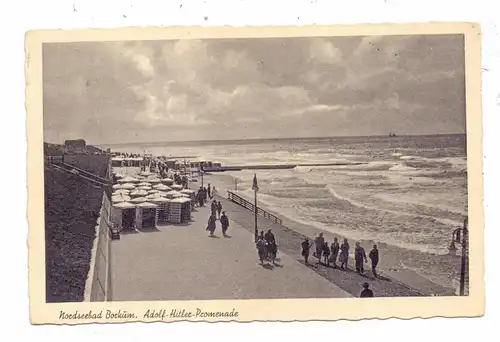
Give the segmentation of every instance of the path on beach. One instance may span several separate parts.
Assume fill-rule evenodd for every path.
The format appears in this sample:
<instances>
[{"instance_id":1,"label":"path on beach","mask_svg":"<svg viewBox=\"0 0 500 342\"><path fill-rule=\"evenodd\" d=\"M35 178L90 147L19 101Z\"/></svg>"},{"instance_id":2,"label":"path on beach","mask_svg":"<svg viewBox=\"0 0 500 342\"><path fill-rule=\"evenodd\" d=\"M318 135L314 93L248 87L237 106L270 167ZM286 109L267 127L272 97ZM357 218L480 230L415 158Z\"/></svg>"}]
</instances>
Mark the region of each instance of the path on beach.
<instances>
[{"instance_id":1,"label":"path on beach","mask_svg":"<svg viewBox=\"0 0 500 342\"><path fill-rule=\"evenodd\" d=\"M352 296L309 268L297 262L294 255L290 256L285 253L279 253L279 267L264 267L259 264L253 236L253 221L246 229L236 220L231 220L228 232L231 238L222 237L219 221L217 223L216 238L210 238L205 230L210 207L197 208L192 214L193 221L184 225L174 225L160 226L156 231L132 233L123 233L120 240L113 241L111 252L111 263L112 301L121 301L244 299L307 298L343 298ZM236 211L231 210L229 216L237 216Z\"/></svg>"}]
</instances>

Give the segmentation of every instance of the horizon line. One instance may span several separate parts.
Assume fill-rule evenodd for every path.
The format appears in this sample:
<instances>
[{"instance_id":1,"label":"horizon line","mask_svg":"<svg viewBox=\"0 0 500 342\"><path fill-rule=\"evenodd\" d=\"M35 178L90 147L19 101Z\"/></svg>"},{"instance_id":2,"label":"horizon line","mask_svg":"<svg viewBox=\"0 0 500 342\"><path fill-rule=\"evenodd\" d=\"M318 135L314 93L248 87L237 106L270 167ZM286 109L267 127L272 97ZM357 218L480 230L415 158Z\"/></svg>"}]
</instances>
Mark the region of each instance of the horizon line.
<instances>
[{"instance_id":1,"label":"horizon line","mask_svg":"<svg viewBox=\"0 0 500 342\"><path fill-rule=\"evenodd\" d=\"M379 135L355 135L333 136L321 136L299 137L292 137L270 138L256 138L234 139L222 139L200 140L182 140L160 141L127 142L119 143L94 143L91 145L98 146L107 146L130 145L158 144L169 143L206 143L223 142L238 141L247 142L263 140L292 140L321 139L344 138L351 138L374 137L391 137L386 134L381 134ZM393 138L403 137L422 136L458 135L462 135L467 133L465 132L455 132L455 133L415 134L403 134L397 135Z\"/></svg>"}]
</instances>

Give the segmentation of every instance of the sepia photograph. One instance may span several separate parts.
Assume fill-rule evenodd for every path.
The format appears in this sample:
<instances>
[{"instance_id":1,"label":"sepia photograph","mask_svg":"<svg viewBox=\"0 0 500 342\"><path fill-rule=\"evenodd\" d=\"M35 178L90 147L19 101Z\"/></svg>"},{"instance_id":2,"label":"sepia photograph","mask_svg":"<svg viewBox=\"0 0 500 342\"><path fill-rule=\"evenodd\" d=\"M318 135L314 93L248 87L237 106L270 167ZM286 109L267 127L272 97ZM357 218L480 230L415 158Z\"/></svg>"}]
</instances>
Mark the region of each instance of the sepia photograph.
<instances>
[{"instance_id":1,"label":"sepia photograph","mask_svg":"<svg viewBox=\"0 0 500 342\"><path fill-rule=\"evenodd\" d=\"M373 27L360 25L348 28L240 29L173 29L168 36L169 29L118 30L33 33L27 36L27 68L33 82L27 79L30 213L30 299L40 305L30 307L38 322L189 320L236 320L304 318L308 310L318 310L310 318L364 318L394 315L399 305L409 315L413 307L424 307L429 317L445 312L458 315L479 315L484 310L481 136L478 28L468 24L389 25Z\"/></svg>"}]
</instances>

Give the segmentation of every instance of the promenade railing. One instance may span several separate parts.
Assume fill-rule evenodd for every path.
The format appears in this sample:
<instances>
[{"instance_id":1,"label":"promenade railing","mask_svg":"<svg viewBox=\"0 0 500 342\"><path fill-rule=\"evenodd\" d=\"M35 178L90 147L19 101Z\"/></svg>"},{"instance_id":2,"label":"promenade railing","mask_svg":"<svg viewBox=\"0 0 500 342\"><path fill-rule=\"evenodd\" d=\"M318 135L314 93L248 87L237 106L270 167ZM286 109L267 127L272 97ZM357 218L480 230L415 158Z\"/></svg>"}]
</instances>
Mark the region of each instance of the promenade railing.
<instances>
[{"instance_id":1,"label":"promenade railing","mask_svg":"<svg viewBox=\"0 0 500 342\"><path fill-rule=\"evenodd\" d=\"M233 202L253 212L255 212L255 207L254 203L251 202L234 193L235 192L228 191L228 199ZM282 219L257 206L257 214L271 221L280 225L282 225Z\"/></svg>"}]
</instances>

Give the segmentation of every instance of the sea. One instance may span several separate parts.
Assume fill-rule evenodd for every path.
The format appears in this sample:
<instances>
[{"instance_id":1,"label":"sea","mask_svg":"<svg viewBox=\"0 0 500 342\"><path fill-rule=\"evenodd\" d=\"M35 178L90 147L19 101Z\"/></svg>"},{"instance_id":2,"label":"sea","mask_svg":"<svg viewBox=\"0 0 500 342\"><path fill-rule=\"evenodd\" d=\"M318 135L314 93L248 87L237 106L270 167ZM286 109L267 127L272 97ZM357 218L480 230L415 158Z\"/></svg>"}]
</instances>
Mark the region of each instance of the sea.
<instances>
[{"instance_id":1,"label":"sea","mask_svg":"<svg viewBox=\"0 0 500 342\"><path fill-rule=\"evenodd\" d=\"M223 172L236 178L239 192L252 196L252 180L255 172L259 183L259 199L262 204L276 212L293 220L354 239L370 239L413 251L436 255L446 255L454 228L461 227L467 215L467 175L466 134L449 135L350 137L279 139L170 143L113 145L111 150L135 153L150 152L154 155L198 157L189 159L208 160L230 166L274 164L308 164L337 163L345 165L327 166L302 166L287 170L267 170Z\"/></svg>"}]
</instances>

